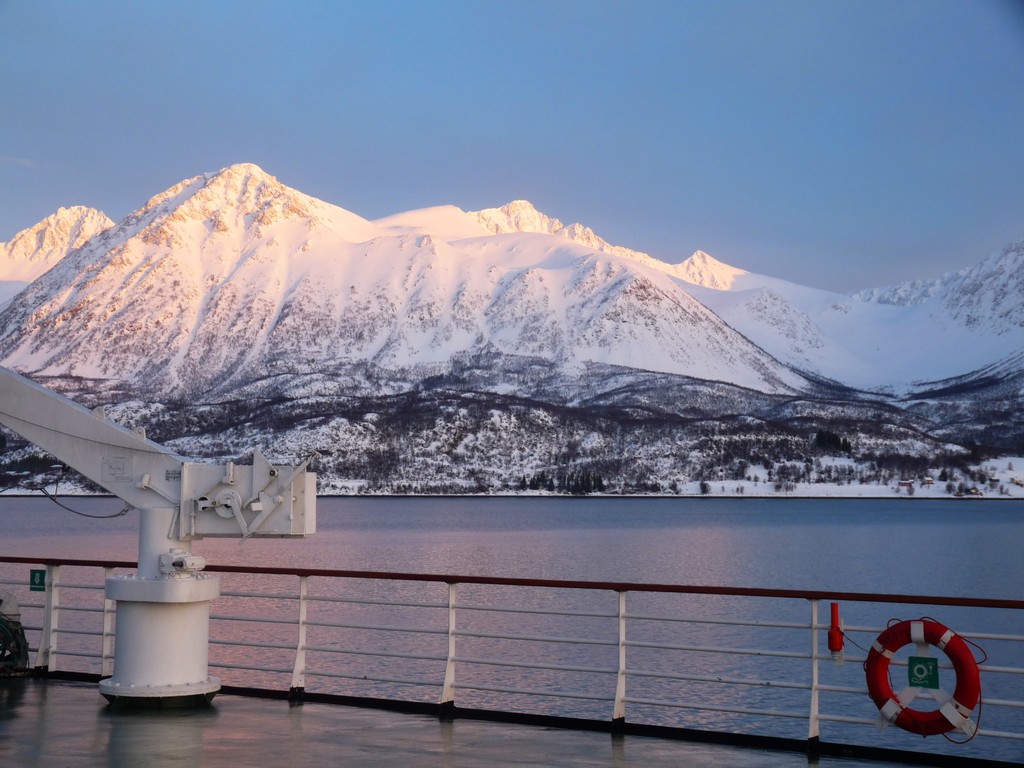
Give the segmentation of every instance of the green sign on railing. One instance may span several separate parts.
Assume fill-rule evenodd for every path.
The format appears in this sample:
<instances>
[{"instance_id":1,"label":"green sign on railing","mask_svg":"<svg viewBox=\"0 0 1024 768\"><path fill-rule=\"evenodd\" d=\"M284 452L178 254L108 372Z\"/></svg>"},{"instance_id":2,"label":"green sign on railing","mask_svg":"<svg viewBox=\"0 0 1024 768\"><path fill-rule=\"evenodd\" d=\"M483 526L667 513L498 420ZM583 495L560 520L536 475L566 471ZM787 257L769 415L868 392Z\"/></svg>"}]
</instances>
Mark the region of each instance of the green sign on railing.
<instances>
[{"instance_id":1,"label":"green sign on railing","mask_svg":"<svg viewBox=\"0 0 1024 768\"><path fill-rule=\"evenodd\" d=\"M46 587L46 569L30 569L30 591L45 591Z\"/></svg>"},{"instance_id":2,"label":"green sign on railing","mask_svg":"<svg viewBox=\"0 0 1024 768\"><path fill-rule=\"evenodd\" d=\"M908 660L908 681L910 686L920 688L939 689L939 674L938 659L930 657L911 656Z\"/></svg>"}]
</instances>

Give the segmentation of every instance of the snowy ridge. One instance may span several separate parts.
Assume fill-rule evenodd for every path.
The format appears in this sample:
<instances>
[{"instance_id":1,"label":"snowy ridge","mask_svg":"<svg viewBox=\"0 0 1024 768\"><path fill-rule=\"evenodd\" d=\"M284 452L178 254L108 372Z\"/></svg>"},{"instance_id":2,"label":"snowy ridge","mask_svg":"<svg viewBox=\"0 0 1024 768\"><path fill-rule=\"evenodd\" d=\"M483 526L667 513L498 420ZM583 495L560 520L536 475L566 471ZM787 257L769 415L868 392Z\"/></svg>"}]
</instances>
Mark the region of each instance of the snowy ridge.
<instances>
[{"instance_id":1,"label":"snowy ridge","mask_svg":"<svg viewBox=\"0 0 1024 768\"><path fill-rule=\"evenodd\" d=\"M324 371L367 362L390 370L447 365L454 356L497 348L510 355L541 358L556 368L594 362L721 380L763 391L793 391L806 385L803 379L737 334L663 272L561 236L517 232L488 237L450 238L447 229L471 235L457 209L436 209L374 223L286 187L254 166L240 165L180 183L153 198L105 234L74 253L15 300L0 317L0 354L7 365L41 375L130 380L152 392L192 397L224 392L271 373ZM426 231L415 226L427 218L433 223Z\"/></svg>"},{"instance_id":2,"label":"snowy ridge","mask_svg":"<svg viewBox=\"0 0 1024 768\"><path fill-rule=\"evenodd\" d=\"M32 281L66 255L68 251L79 247L92 237L113 226L114 222L100 211L82 206L61 208L35 225L18 233L8 243L0 243L0 274L4 279Z\"/></svg>"},{"instance_id":3,"label":"snowy ridge","mask_svg":"<svg viewBox=\"0 0 1024 768\"><path fill-rule=\"evenodd\" d=\"M540 212L529 201L517 200L498 208L485 209L467 214L480 223L486 232L496 235L512 233L534 233L555 235L596 250L631 259L660 269L665 267L664 263L656 260L644 253L620 246L612 245L600 237L591 229L579 223L564 225L559 219L550 217Z\"/></svg>"},{"instance_id":4,"label":"snowy ridge","mask_svg":"<svg viewBox=\"0 0 1024 768\"><path fill-rule=\"evenodd\" d=\"M719 290L731 290L736 287L739 280L750 275L747 271L736 268L719 261L703 251L697 251L690 257L680 264L675 271L676 275L687 282L697 286Z\"/></svg>"},{"instance_id":5,"label":"snowy ridge","mask_svg":"<svg viewBox=\"0 0 1024 768\"><path fill-rule=\"evenodd\" d=\"M851 295L835 294L728 267L702 254L682 263L680 271L694 286L690 292L735 328L779 359L799 369L859 388L908 393L923 384L982 370L1024 346L1024 280L1021 276L1022 248L1019 243L971 268L934 280L923 280Z\"/></svg>"},{"instance_id":6,"label":"snowy ridge","mask_svg":"<svg viewBox=\"0 0 1024 768\"><path fill-rule=\"evenodd\" d=\"M674 265L608 242L580 223L567 226L523 200L470 213L449 205L410 211L372 221L296 191L250 163L181 181L115 224L90 209L65 209L7 243L0 276L33 275L39 278L0 315L0 356L5 364L43 375L133 379L156 391L184 394L227 392L256 378L367 364L393 370L443 371L456 357L498 350L568 371L593 363L720 381L764 392L801 392L808 384L795 370L853 387L895 393L989 369L1011 372L1024 341L1024 244L1019 243L969 269L941 278L846 296L813 289L730 266L701 251Z\"/></svg>"},{"instance_id":7,"label":"snowy ridge","mask_svg":"<svg viewBox=\"0 0 1024 768\"><path fill-rule=\"evenodd\" d=\"M862 301L901 306L927 306L935 318L948 317L969 328L985 326L987 330L998 335L1008 334L1024 326L1024 241L1009 244L999 253L993 255L974 266L930 280L919 280L888 287L863 291L854 294L854 298Z\"/></svg>"}]
</instances>

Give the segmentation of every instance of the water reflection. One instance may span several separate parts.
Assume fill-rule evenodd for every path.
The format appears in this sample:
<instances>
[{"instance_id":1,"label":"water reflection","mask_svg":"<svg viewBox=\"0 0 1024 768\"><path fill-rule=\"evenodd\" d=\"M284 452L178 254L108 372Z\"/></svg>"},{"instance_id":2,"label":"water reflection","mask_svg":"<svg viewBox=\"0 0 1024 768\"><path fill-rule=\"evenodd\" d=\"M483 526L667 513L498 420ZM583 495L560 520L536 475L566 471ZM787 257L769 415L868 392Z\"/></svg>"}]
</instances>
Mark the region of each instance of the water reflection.
<instances>
[{"instance_id":1,"label":"water reflection","mask_svg":"<svg viewBox=\"0 0 1024 768\"><path fill-rule=\"evenodd\" d=\"M146 765L155 768L186 765L199 765L205 762L202 757L210 741L215 740L222 742L231 736L230 728L219 727L219 712L213 706L172 709L142 710L107 707L100 710L95 731L99 740L106 734L107 744L98 744L98 751L106 752L108 768Z\"/></svg>"}]
</instances>

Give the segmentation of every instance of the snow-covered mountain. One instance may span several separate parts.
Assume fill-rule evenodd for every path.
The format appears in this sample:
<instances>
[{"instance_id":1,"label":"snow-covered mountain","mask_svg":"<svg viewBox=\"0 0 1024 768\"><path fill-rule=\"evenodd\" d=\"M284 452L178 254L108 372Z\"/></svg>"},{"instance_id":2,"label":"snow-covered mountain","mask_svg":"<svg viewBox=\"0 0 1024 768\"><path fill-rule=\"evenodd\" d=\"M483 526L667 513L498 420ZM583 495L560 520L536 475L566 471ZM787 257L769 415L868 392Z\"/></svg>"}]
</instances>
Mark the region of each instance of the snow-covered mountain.
<instances>
[{"instance_id":1,"label":"snow-covered mountain","mask_svg":"<svg viewBox=\"0 0 1024 768\"><path fill-rule=\"evenodd\" d=\"M846 296L813 289L732 267L701 251L674 265L608 242L582 224L565 225L523 201L470 213L448 205L369 220L286 187L254 165L240 165L183 182L156 196L116 225L92 208L64 208L0 247L0 275L8 297L37 280L0 318L0 358L8 365L42 374L144 381L157 391L199 393L229 389L253 378L366 363L393 370L444 365L455 355L495 349L568 368L594 362L727 382L767 392L803 390L807 383L791 369L862 389L895 392L988 369L1024 349L1024 242L954 274Z\"/></svg>"},{"instance_id":2,"label":"snow-covered mountain","mask_svg":"<svg viewBox=\"0 0 1024 768\"><path fill-rule=\"evenodd\" d=\"M1 246L0 277L21 290L0 308L0 362L92 404L106 403L124 424L143 424L182 455L236 457L260 443L295 457L317 451L325 488L436 491L509 488L536 473L600 472L625 492L665 491L698 478L746 477L748 465L813 464L815 435L836 429L859 450L871 471L917 472L914 458L968 455L970 444L1016 448L1024 438L1024 247L1019 243L969 269L944 277L851 295L826 292L732 267L701 251L674 264L607 242L582 224L565 225L523 201L473 212L443 205L370 220L287 187L254 165L240 165L180 182L115 224L91 209L64 209Z\"/></svg>"},{"instance_id":3,"label":"snow-covered mountain","mask_svg":"<svg viewBox=\"0 0 1024 768\"><path fill-rule=\"evenodd\" d=\"M806 390L807 383L796 371L861 389L898 393L998 366L1009 371L1024 343L1024 243L1018 243L968 269L946 276L848 295L817 290L732 267L701 251L674 265L608 242L582 224L565 225L523 201L468 213L451 205L411 211L372 221L289 188L255 166L243 164L182 182L156 196L116 225L98 211L80 207L61 210L0 246L1 302L35 281L0 317L0 360L13 367L47 376L73 376L143 382L153 391L197 394L229 391L244 382L295 372L310 374L363 363L392 370L441 371L454 356L493 350L540 360L564 370L595 362L726 382L768 393Z\"/></svg>"},{"instance_id":4,"label":"snow-covered mountain","mask_svg":"<svg viewBox=\"0 0 1024 768\"><path fill-rule=\"evenodd\" d=\"M1024 278L1020 269L1024 247L1019 243L969 269L940 278L847 295L831 293L739 270L717 262L706 254L697 254L676 269L676 273L693 285L694 295L732 326L779 359L802 370L863 389L910 392L924 384L981 370L1024 348Z\"/></svg>"},{"instance_id":5,"label":"snow-covered mountain","mask_svg":"<svg viewBox=\"0 0 1024 768\"><path fill-rule=\"evenodd\" d=\"M332 372L364 363L392 371L441 372L454 356L488 351L544 361L558 371L599 363L728 382L764 392L796 392L807 382L722 321L647 257L594 248L600 239L581 227L563 235L514 230L491 235L485 222L502 220L494 211L469 214L450 208L414 212L373 222L288 188L253 165L239 165L177 184L76 250L15 298L0 316L0 357L5 365L40 376L72 376L125 382L154 396L221 397L255 380L297 374L322 376L328 389ZM525 204L515 204L519 223L545 221ZM564 229L547 219L547 229Z\"/></svg>"},{"instance_id":6,"label":"snow-covered mountain","mask_svg":"<svg viewBox=\"0 0 1024 768\"><path fill-rule=\"evenodd\" d=\"M859 300L897 306L927 306L931 317L937 320L949 320L966 328L977 328L987 334L998 336L1013 336L1024 326L1024 240L1007 245L1000 253L993 255L974 266L933 279L913 281L892 287L863 291L853 295Z\"/></svg>"},{"instance_id":7,"label":"snow-covered mountain","mask_svg":"<svg viewBox=\"0 0 1024 768\"><path fill-rule=\"evenodd\" d=\"M72 250L79 247L95 235L107 230L114 222L98 210L81 206L76 206L69 208L62 208L35 225L18 233L8 243L0 243L0 306L31 282L49 269Z\"/></svg>"},{"instance_id":8,"label":"snow-covered mountain","mask_svg":"<svg viewBox=\"0 0 1024 768\"><path fill-rule=\"evenodd\" d=\"M1012 244L973 267L941 277L847 295L815 289L733 267L700 250L674 265L635 251L610 245L579 223L569 227L536 211L529 203L519 201L498 209L490 209L473 214L492 232L548 232L621 255L679 280L685 289L737 330L780 361L807 373L865 390L907 393L936 381L984 370L1008 357L1002 368L1013 368L1013 354L1024 345L1024 242Z\"/></svg>"}]
</instances>

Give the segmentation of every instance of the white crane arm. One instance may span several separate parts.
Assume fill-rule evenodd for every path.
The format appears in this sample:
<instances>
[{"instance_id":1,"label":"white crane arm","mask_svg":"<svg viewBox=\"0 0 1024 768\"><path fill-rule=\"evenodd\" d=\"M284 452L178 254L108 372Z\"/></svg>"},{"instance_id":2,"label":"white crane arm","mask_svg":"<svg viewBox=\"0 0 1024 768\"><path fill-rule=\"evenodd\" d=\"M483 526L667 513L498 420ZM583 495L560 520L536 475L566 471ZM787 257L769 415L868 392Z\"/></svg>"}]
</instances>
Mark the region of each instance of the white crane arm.
<instances>
[{"instance_id":1,"label":"white crane arm","mask_svg":"<svg viewBox=\"0 0 1024 768\"><path fill-rule=\"evenodd\" d=\"M168 506L169 500L175 507L180 503L181 469L185 459L137 433L108 421L103 417L8 369L0 367L0 422L110 492L136 507ZM148 475L148 483L142 482Z\"/></svg>"},{"instance_id":2,"label":"white crane arm","mask_svg":"<svg viewBox=\"0 0 1024 768\"><path fill-rule=\"evenodd\" d=\"M0 422L132 506L141 509L178 508L175 537L185 540L207 536L237 537L264 536L302 536L315 531L315 475L301 466L284 471L270 464L259 451L255 451L253 467L193 463L136 432L120 426L6 368L0 367Z\"/></svg>"}]
</instances>

